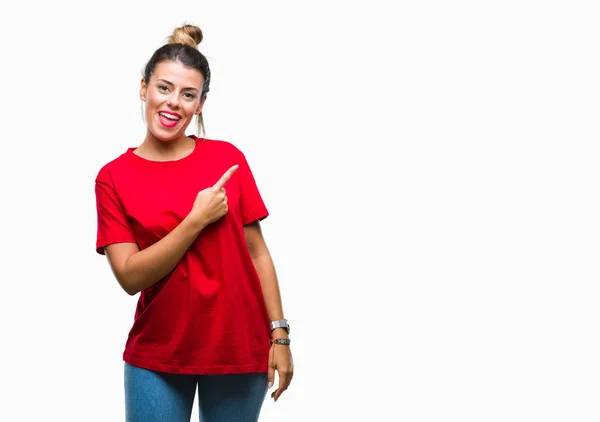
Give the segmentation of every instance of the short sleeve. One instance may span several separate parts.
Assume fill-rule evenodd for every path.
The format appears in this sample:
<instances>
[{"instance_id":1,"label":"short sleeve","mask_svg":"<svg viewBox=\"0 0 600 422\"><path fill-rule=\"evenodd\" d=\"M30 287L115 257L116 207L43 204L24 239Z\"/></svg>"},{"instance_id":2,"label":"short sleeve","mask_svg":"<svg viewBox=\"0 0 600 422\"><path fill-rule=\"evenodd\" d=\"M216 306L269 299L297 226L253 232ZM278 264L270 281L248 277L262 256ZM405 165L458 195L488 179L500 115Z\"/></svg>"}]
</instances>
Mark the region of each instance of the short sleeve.
<instances>
[{"instance_id":1,"label":"short sleeve","mask_svg":"<svg viewBox=\"0 0 600 422\"><path fill-rule=\"evenodd\" d=\"M100 254L104 255L104 247L110 244L125 242L136 242L135 236L113 186L112 179L108 170L104 168L99 172L95 182L95 190L97 210L97 233L96 252Z\"/></svg>"},{"instance_id":2,"label":"short sleeve","mask_svg":"<svg viewBox=\"0 0 600 422\"><path fill-rule=\"evenodd\" d=\"M243 153L240 152L239 167L236 173L239 175L240 185L240 206L242 217L242 224L246 225L252 222L265 219L269 214L269 213L260 194L254 177L247 161Z\"/></svg>"}]
</instances>

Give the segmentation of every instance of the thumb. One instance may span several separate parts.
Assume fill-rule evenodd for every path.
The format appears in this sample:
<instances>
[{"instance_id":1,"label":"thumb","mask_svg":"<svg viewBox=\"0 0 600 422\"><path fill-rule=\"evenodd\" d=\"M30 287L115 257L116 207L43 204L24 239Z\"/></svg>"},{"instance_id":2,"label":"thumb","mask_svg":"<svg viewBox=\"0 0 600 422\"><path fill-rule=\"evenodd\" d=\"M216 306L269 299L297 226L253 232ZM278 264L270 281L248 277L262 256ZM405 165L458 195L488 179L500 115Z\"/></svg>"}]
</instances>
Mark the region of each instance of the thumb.
<instances>
[{"instance_id":1,"label":"thumb","mask_svg":"<svg viewBox=\"0 0 600 422\"><path fill-rule=\"evenodd\" d=\"M270 389L274 384L275 367L274 369L273 366L273 347L272 345L269 352L268 367L268 389Z\"/></svg>"}]
</instances>

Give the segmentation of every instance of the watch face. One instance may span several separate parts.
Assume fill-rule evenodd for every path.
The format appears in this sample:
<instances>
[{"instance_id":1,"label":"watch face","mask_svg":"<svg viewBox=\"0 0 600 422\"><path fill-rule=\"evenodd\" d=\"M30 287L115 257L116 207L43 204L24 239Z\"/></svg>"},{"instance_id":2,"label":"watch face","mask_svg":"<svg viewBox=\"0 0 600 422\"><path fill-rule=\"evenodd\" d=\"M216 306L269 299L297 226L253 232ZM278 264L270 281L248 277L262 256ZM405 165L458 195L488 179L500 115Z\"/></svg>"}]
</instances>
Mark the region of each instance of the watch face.
<instances>
[{"instance_id":1,"label":"watch face","mask_svg":"<svg viewBox=\"0 0 600 422\"><path fill-rule=\"evenodd\" d=\"M277 328L284 328L288 333L289 335L290 330L289 325L287 322L287 320L280 320L282 321L271 322L271 330L273 330Z\"/></svg>"}]
</instances>

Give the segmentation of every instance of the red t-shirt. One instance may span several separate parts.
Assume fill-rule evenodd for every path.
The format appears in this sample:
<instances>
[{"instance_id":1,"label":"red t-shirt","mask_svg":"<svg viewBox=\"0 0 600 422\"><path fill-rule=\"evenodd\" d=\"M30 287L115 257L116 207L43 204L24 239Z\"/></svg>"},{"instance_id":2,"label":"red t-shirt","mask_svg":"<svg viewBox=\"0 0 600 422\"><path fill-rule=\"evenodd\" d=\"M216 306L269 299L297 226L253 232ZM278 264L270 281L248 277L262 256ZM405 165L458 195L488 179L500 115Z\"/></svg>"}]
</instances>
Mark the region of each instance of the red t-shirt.
<instances>
[{"instance_id":1,"label":"red t-shirt","mask_svg":"<svg viewBox=\"0 0 600 422\"><path fill-rule=\"evenodd\" d=\"M153 285L140 292L134 319L123 354L124 361L132 365L162 372L186 374L213 374L267 372L270 333L269 322L261 285L244 238L243 225L266 218L268 213L243 153L229 142L194 137L197 145L191 154L179 160L163 162L151 161L134 154L133 147L101 168L97 176L95 187L98 217L97 252L104 255L104 246L121 242L136 242L141 250L157 242L171 231L187 216L199 191L214 185L231 166L239 163L239 167L225 186L228 200L228 213L202 230L197 238L171 273Z\"/></svg>"}]
</instances>

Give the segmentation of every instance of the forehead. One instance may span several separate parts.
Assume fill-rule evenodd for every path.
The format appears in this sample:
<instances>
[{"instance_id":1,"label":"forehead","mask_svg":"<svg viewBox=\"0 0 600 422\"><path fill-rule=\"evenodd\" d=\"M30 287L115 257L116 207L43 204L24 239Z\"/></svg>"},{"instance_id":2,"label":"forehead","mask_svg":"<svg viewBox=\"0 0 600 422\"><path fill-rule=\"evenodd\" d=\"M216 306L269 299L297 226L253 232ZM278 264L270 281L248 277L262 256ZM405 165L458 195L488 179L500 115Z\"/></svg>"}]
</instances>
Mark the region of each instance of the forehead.
<instances>
[{"instance_id":1,"label":"forehead","mask_svg":"<svg viewBox=\"0 0 600 422\"><path fill-rule=\"evenodd\" d=\"M169 81L175 85L179 85L187 87L201 87L204 81L201 73L196 69L185 66L183 64L169 60L158 63L155 68L152 78L155 79L163 79Z\"/></svg>"}]
</instances>

